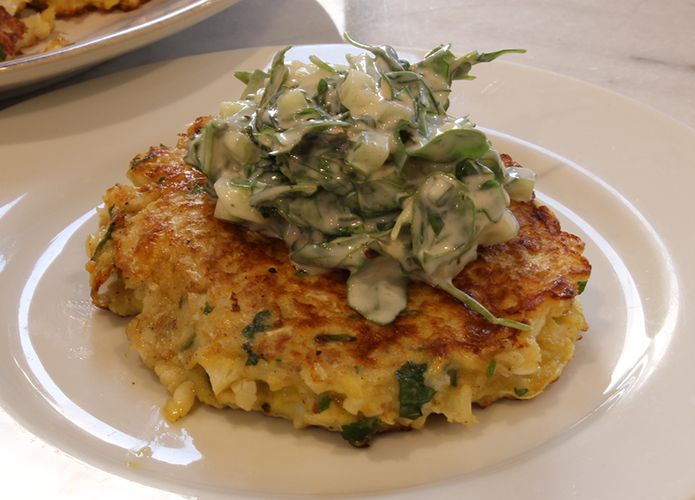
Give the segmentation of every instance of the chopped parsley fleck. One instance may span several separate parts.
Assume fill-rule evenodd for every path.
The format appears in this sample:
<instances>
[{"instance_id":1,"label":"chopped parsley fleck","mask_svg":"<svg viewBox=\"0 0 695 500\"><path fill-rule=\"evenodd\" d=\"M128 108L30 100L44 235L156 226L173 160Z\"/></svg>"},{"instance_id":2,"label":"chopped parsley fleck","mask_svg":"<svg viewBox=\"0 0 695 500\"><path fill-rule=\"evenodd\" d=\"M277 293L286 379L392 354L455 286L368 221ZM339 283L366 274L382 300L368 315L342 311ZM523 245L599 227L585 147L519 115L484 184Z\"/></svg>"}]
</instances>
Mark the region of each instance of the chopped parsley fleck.
<instances>
[{"instance_id":1,"label":"chopped parsley fleck","mask_svg":"<svg viewBox=\"0 0 695 500\"><path fill-rule=\"evenodd\" d=\"M318 414L328 409L330 406L332 399L329 393L325 392L318 395L317 402L317 406Z\"/></svg>"},{"instance_id":2,"label":"chopped parsley fleck","mask_svg":"<svg viewBox=\"0 0 695 500\"><path fill-rule=\"evenodd\" d=\"M262 356L258 354L253 351L250 342L247 342L242 345L243 350L247 353L247 357L246 366L255 366L262 357Z\"/></svg>"},{"instance_id":3,"label":"chopped parsley fleck","mask_svg":"<svg viewBox=\"0 0 695 500\"><path fill-rule=\"evenodd\" d=\"M213 305L212 307L207 301L203 309L203 314L206 315L210 314L214 309Z\"/></svg>"},{"instance_id":4,"label":"chopped parsley fleck","mask_svg":"<svg viewBox=\"0 0 695 500\"><path fill-rule=\"evenodd\" d=\"M268 329L272 313L268 310L262 310L255 315L251 323L245 326L242 331L242 335L249 340L242 345L243 350L248 355L246 365L255 366L262 357L262 356L253 351L251 344L258 334Z\"/></svg>"},{"instance_id":5,"label":"chopped parsley fleck","mask_svg":"<svg viewBox=\"0 0 695 500\"><path fill-rule=\"evenodd\" d=\"M341 436L352 445L356 447L365 447L369 446L371 440L378 431L380 427L380 422L377 417L369 417L360 419L352 423L341 426Z\"/></svg>"},{"instance_id":6,"label":"chopped parsley fleck","mask_svg":"<svg viewBox=\"0 0 695 500\"><path fill-rule=\"evenodd\" d=\"M497 363L495 359L492 359L489 364L486 372L486 376L489 378L493 376L496 370Z\"/></svg>"},{"instance_id":7,"label":"chopped parsley fleck","mask_svg":"<svg viewBox=\"0 0 695 500\"><path fill-rule=\"evenodd\" d=\"M453 388L458 386L458 371L454 368L452 368L447 371L448 377L449 375L450 384Z\"/></svg>"},{"instance_id":8,"label":"chopped parsley fleck","mask_svg":"<svg viewBox=\"0 0 695 500\"><path fill-rule=\"evenodd\" d=\"M514 388L514 392L517 397L522 397L528 393L528 389L526 388Z\"/></svg>"},{"instance_id":9,"label":"chopped parsley fleck","mask_svg":"<svg viewBox=\"0 0 695 500\"><path fill-rule=\"evenodd\" d=\"M185 351L191 348L195 342L196 336L195 332L193 335L182 344L179 350L181 352Z\"/></svg>"},{"instance_id":10,"label":"chopped parsley fleck","mask_svg":"<svg viewBox=\"0 0 695 500\"><path fill-rule=\"evenodd\" d=\"M345 334L320 334L315 336L314 340L316 343L323 344L331 342L352 342L356 341L356 337L351 335Z\"/></svg>"},{"instance_id":11,"label":"chopped parsley fleck","mask_svg":"<svg viewBox=\"0 0 695 500\"><path fill-rule=\"evenodd\" d=\"M97 245L95 249L94 253L91 258L92 262L96 260L102 251L107 242L112 238L114 228L113 213L113 207L110 207L108 211L111 219L104 235Z\"/></svg>"},{"instance_id":12,"label":"chopped parsley fleck","mask_svg":"<svg viewBox=\"0 0 695 500\"><path fill-rule=\"evenodd\" d=\"M578 291L578 295L581 294L582 294L586 287L587 283L587 281L581 281L577 283Z\"/></svg>"},{"instance_id":13,"label":"chopped parsley fleck","mask_svg":"<svg viewBox=\"0 0 695 500\"><path fill-rule=\"evenodd\" d=\"M431 400L436 391L424 383L424 374L427 369L427 364L418 364L411 362L406 362L400 369L396 371L396 377L399 383L399 397L400 407L399 416L408 419L414 420L422 416L422 406Z\"/></svg>"},{"instance_id":14,"label":"chopped parsley fleck","mask_svg":"<svg viewBox=\"0 0 695 500\"><path fill-rule=\"evenodd\" d=\"M272 315L271 311L267 310L262 310L255 315L251 323L244 327L242 331L242 335L248 339L253 340L257 334L262 332L266 330L270 325L269 321Z\"/></svg>"}]
</instances>

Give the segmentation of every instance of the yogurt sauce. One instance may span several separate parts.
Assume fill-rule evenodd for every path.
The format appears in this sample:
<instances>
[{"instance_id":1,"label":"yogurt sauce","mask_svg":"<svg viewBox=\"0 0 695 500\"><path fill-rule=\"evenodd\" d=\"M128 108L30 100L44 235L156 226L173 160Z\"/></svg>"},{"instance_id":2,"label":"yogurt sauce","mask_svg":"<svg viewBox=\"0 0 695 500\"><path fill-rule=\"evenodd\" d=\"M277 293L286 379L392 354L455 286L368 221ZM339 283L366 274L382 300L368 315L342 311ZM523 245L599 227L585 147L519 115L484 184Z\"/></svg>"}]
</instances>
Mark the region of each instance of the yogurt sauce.
<instances>
[{"instance_id":1,"label":"yogurt sauce","mask_svg":"<svg viewBox=\"0 0 695 500\"><path fill-rule=\"evenodd\" d=\"M392 48L368 46L346 39L366 52L348 56L346 65L331 65L312 55L310 64L283 60L288 47L276 54L269 71L240 72L235 75L247 85L240 100L222 103L219 112L190 140L187 161L206 173L217 197L215 216L285 240L292 260L299 268L312 272L346 268L351 274L347 284L349 304L369 320L382 324L391 323L406 306L408 280L421 280L447 291L492 322L521 330L529 326L509 319L494 317L484 306L453 285L452 280L477 254L478 245L491 245L512 239L520 228L509 208L510 199L527 201L533 198L534 174L519 167L505 168L486 137L467 117L455 118L446 113L452 80L473 78L468 74L474 64L490 61L510 50L486 54L473 52L458 58L444 45L435 48L417 63L404 62Z\"/></svg>"}]
</instances>

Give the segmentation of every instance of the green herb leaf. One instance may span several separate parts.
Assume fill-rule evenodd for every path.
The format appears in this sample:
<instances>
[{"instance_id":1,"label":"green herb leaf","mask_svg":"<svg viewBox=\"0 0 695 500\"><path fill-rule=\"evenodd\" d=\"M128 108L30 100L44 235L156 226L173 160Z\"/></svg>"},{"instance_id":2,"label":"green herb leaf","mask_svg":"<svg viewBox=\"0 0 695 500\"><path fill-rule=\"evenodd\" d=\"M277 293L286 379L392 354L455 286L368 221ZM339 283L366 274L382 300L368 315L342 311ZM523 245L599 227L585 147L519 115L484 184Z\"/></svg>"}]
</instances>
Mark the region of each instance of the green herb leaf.
<instances>
[{"instance_id":1,"label":"green herb leaf","mask_svg":"<svg viewBox=\"0 0 695 500\"><path fill-rule=\"evenodd\" d=\"M272 314L272 312L268 310L262 310L255 315L251 323L244 327L242 331L243 336L250 339L241 346L248 356L247 358L246 365L256 365L262 357L253 351L252 346L252 342L258 334L268 329L271 325L270 321Z\"/></svg>"},{"instance_id":2,"label":"green herb leaf","mask_svg":"<svg viewBox=\"0 0 695 500\"><path fill-rule=\"evenodd\" d=\"M316 99L319 104L325 104L325 96L328 89L328 84L326 80L322 78L319 81L317 85L317 92Z\"/></svg>"},{"instance_id":3,"label":"green herb leaf","mask_svg":"<svg viewBox=\"0 0 695 500\"><path fill-rule=\"evenodd\" d=\"M430 213L428 216L428 221L430 225L431 225L435 235L439 235L442 229L443 229L444 223L440 215L436 213Z\"/></svg>"},{"instance_id":4,"label":"green herb leaf","mask_svg":"<svg viewBox=\"0 0 695 500\"><path fill-rule=\"evenodd\" d=\"M270 321L272 314L272 312L268 310L262 310L255 315L251 323L244 327L242 331L242 335L247 338L251 340L255 338L257 334L262 332L266 330L270 327Z\"/></svg>"},{"instance_id":5,"label":"green herb leaf","mask_svg":"<svg viewBox=\"0 0 695 500\"><path fill-rule=\"evenodd\" d=\"M369 417L360 419L352 423L341 426L341 436L352 445L356 447L365 447L369 446L371 440L379 430L381 425L379 419L376 417Z\"/></svg>"},{"instance_id":6,"label":"green herb leaf","mask_svg":"<svg viewBox=\"0 0 695 500\"><path fill-rule=\"evenodd\" d=\"M259 107L259 111L265 109L277 93L289 74L289 71L284 61L284 56L291 46L288 46L276 53L271 64L271 69L268 83L265 88Z\"/></svg>"},{"instance_id":7,"label":"green herb leaf","mask_svg":"<svg viewBox=\"0 0 695 500\"><path fill-rule=\"evenodd\" d=\"M106 244L112 237L113 232L114 228L113 211L113 207L110 207L108 211L111 219L104 235L97 245L95 249L94 253L91 258L92 262L96 260L103 250Z\"/></svg>"},{"instance_id":8,"label":"green herb leaf","mask_svg":"<svg viewBox=\"0 0 695 500\"><path fill-rule=\"evenodd\" d=\"M243 350L247 354L247 358L246 365L249 366L253 366L257 365L258 361L261 359L263 359L262 356L254 352L251 345L250 340L242 345Z\"/></svg>"},{"instance_id":9,"label":"green herb leaf","mask_svg":"<svg viewBox=\"0 0 695 500\"><path fill-rule=\"evenodd\" d=\"M489 378L493 376L496 370L497 363L495 359L492 359L489 364L486 373L486 377Z\"/></svg>"},{"instance_id":10,"label":"green herb leaf","mask_svg":"<svg viewBox=\"0 0 695 500\"><path fill-rule=\"evenodd\" d=\"M357 47L368 51L375 55L377 59L381 60L386 64L390 71L402 71L406 69L404 62L398 59L398 55L392 47L386 45L384 46L371 46L359 43L350 38L348 34L344 33L343 35L345 40L349 43Z\"/></svg>"},{"instance_id":11,"label":"green herb leaf","mask_svg":"<svg viewBox=\"0 0 695 500\"><path fill-rule=\"evenodd\" d=\"M0 44L0 61L4 61L7 57L7 56L4 45Z\"/></svg>"},{"instance_id":12,"label":"green herb leaf","mask_svg":"<svg viewBox=\"0 0 695 500\"><path fill-rule=\"evenodd\" d=\"M194 345L196 337L196 336L195 332L191 337L184 342L179 349L180 353L189 349Z\"/></svg>"},{"instance_id":13,"label":"green herb leaf","mask_svg":"<svg viewBox=\"0 0 695 500\"><path fill-rule=\"evenodd\" d=\"M484 62L490 62L499 57L505 54L512 53L526 53L525 49L507 49L489 53L478 53L477 51L473 51L457 59L450 64L450 69L451 79L453 80L474 79L469 73L473 65Z\"/></svg>"},{"instance_id":14,"label":"green herb leaf","mask_svg":"<svg viewBox=\"0 0 695 500\"><path fill-rule=\"evenodd\" d=\"M435 162L447 163L459 161L465 158L477 158L482 156L489 150L490 146L484 133L477 129L471 128L453 128L436 135L423 145L406 148L407 156L421 158Z\"/></svg>"},{"instance_id":15,"label":"green herb leaf","mask_svg":"<svg viewBox=\"0 0 695 500\"><path fill-rule=\"evenodd\" d=\"M314 341L317 343L322 344L333 342L352 342L356 341L356 337L351 335L345 334L320 334L314 337Z\"/></svg>"},{"instance_id":16,"label":"green herb leaf","mask_svg":"<svg viewBox=\"0 0 695 500\"><path fill-rule=\"evenodd\" d=\"M248 82L243 82L246 83L246 87L242 93L242 97L244 97L255 94L260 89L264 86L266 78L268 78L268 74L263 71L257 69L252 73L244 72L240 72L244 78L248 75ZM241 78L239 78L239 74L235 73L235 76L241 80Z\"/></svg>"},{"instance_id":17,"label":"green herb leaf","mask_svg":"<svg viewBox=\"0 0 695 500\"><path fill-rule=\"evenodd\" d=\"M318 56L314 55L310 55L309 60L315 65L321 69L330 73L336 73L336 70L331 66L327 63L321 60Z\"/></svg>"},{"instance_id":18,"label":"green herb leaf","mask_svg":"<svg viewBox=\"0 0 695 500\"><path fill-rule=\"evenodd\" d=\"M317 407L318 413L321 413L329 408L332 400L331 396L327 391L318 395L317 402Z\"/></svg>"},{"instance_id":19,"label":"green herb leaf","mask_svg":"<svg viewBox=\"0 0 695 500\"><path fill-rule=\"evenodd\" d=\"M448 377L449 375L450 384L453 388L458 386L458 371L454 368L452 368L447 371Z\"/></svg>"},{"instance_id":20,"label":"green herb leaf","mask_svg":"<svg viewBox=\"0 0 695 500\"><path fill-rule=\"evenodd\" d=\"M399 383L399 397L400 407L399 416L408 419L414 420L422 416L422 406L431 400L436 391L425 384L424 375L427 369L427 364L417 364L412 362L408 362L396 371L396 377Z\"/></svg>"},{"instance_id":21,"label":"green herb leaf","mask_svg":"<svg viewBox=\"0 0 695 500\"><path fill-rule=\"evenodd\" d=\"M213 305L212 307L207 301L203 309L203 314L206 315L210 314L214 309Z\"/></svg>"},{"instance_id":22,"label":"green herb leaf","mask_svg":"<svg viewBox=\"0 0 695 500\"><path fill-rule=\"evenodd\" d=\"M435 283L437 286L462 302L485 318L489 323L525 331L531 330L529 325L518 321L506 318L499 318L495 316L479 302L465 292L455 287L451 279L446 281L439 281Z\"/></svg>"},{"instance_id":23,"label":"green herb leaf","mask_svg":"<svg viewBox=\"0 0 695 500\"><path fill-rule=\"evenodd\" d=\"M587 283L587 281L581 281L577 283L578 291L578 295L581 294L582 294L586 287Z\"/></svg>"},{"instance_id":24,"label":"green herb leaf","mask_svg":"<svg viewBox=\"0 0 695 500\"><path fill-rule=\"evenodd\" d=\"M522 397L528 393L528 389L526 388L514 388L514 392L517 397Z\"/></svg>"},{"instance_id":25,"label":"green herb leaf","mask_svg":"<svg viewBox=\"0 0 695 500\"><path fill-rule=\"evenodd\" d=\"M252 73L247 71L238 71L234 73L234 76L239 80L246 85L248 85L251 79L252 75Z\"/></svg>"}]
</instances>

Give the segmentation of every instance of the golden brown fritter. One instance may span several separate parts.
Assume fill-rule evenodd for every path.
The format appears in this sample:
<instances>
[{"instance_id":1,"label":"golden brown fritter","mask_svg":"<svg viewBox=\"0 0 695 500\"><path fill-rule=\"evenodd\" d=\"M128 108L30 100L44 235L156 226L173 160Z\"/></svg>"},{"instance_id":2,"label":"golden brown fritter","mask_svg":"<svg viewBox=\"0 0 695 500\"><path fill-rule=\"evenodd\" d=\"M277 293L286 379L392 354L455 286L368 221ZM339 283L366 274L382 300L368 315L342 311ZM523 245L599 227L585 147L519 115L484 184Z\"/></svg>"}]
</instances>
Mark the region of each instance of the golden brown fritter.
<instances>
[{"instance_id":1,"label":"golden brown fritter","mask_svg":"<svg viewBox=\"0 0 695 500\"><path fill-rule=\"evenodd\" d=\"M195 398L209 404L262 412L291 419L296 427L315 425L342 431L344 438L361 445L376 431L421 427L430 413L442 413L452 422L475 423L470 404L486 405L501 397L528 399L536 395L557 378L574 352L574 343L586 325L575 297L580 283L588 280L590 269L580 238L563 232L551 211L533 202L511 204L521 228L518 236L506 243L479 249L479 257L456 278L455 285L475 297L495 314L523 321L533 328L526 332L491 324L446 293L422 283L410 283L407 310L391 324L382 326L370 322L348 307L344 272L310 275L296 271L283 242L213 218L215 202L205 191L206 176L183 162L184 149L159 147L133 159L128 175L135 186L114 185L105 195L99 230L89 241L91 286L94 303L121 315L137 314L126 329L130 343L173 395L165 411L172 420L188 412ZM201 118L188 133L201 126Z\"/></svg>"}]
</instances>

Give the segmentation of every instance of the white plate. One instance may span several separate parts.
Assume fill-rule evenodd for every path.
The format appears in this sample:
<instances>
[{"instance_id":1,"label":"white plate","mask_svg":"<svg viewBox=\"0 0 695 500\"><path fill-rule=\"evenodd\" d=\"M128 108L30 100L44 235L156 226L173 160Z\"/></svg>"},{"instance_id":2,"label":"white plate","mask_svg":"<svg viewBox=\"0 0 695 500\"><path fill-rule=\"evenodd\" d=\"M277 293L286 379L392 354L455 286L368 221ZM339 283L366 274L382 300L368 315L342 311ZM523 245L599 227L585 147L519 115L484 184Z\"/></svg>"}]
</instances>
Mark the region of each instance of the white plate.
<instances>
[{"instance_id":1,"label":"white plate","mask_svg":"<svg viewBox=\"0 0 695 500\"><path fill-rule=\"evenodd\" d=\"M0 63L0 95L13 89L30 87L40 81L54 79L62 75L105 60L158 40L195 24L237 2L238 0L152 0L137 9L129 12L115 11L105 13L93 12L70 19L57 19L56 24L56 33L62 33L71 44L60 49L44 52L38 52L43 46L38 46L31 54Z\"/></svg>"},{"instance_id":2,"label":"white plate","mask_svg":"<svg viewBox=\"0 0 695 500\"><path fill-rule=\"evenodd\" d=\"M116 476L181 493L205 496L333 493L355 495L370 493L488 498L558 498L563 497L682 498L695 492L693 415L695 408L690 369L695 340L687 326L695 324L692 302L695 273L689 250L692 246L691 193L695 172L690 169L695 132L648 108L584 83L502 61L476 67L477 81L458 83L451 110L456 114L467 112L490 133L496 146L538 172L539 198L554 209L565 227L583 237L594 272L582 299L590 327L562 378L533 402L502 402L477 412L481 424L468 428L431 420L424 431L381 436L369 450L353 450L336 435L319 430L295 431L288 422L252 414L199 407L178 425L166 424L159 410L166 392L126 345L124 322L89 305L83 241L97 227L93 208L108 185L123 181L129 159L152 144L171 143L195 116L214 112L220 100L236 97L241 88L230 71L265 66L275 52L268 48L210 54L131 70L46 95L0 113L0 141L3 167L0 173L0 314L9 327L0 340L0 400L7 413L0 417L1 467L11 486L24 487L26 477L46 477L46 481L30 484L37 491L88 497L96 491L153 493ZM328 60L342 60L343 46L316 46L293 49L295 59L315 53ZM12 419L41 438L32 440Z\"/></svg>"}]
</instances>

